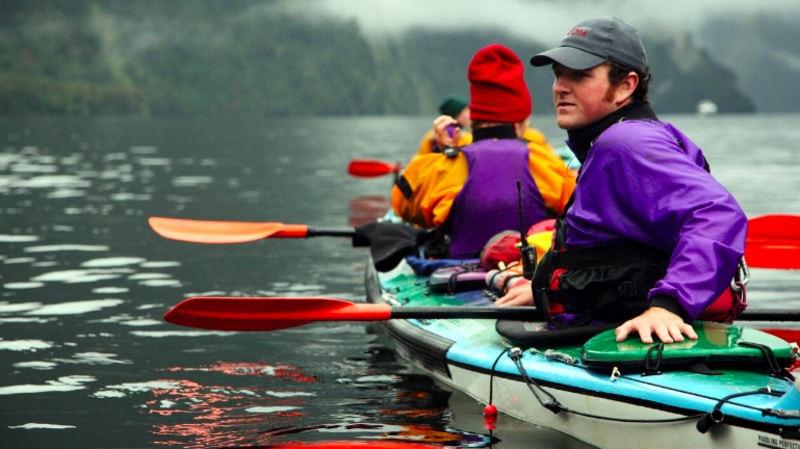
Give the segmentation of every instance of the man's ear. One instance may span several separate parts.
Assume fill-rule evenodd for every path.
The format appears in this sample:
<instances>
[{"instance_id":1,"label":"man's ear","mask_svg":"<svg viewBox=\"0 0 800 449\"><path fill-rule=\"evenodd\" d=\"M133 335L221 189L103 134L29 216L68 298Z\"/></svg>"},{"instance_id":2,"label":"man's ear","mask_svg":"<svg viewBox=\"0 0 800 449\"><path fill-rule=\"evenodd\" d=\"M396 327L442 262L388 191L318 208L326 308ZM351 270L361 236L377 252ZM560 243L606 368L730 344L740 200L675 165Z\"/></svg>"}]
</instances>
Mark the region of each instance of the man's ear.
<instances>
[{"instance_id":1,"label":"man's ear","mask_svg":"<svg viewBox=\"0 0 800 449\"><path fill-rule=\"evenodd\" d=\"M639 83L639 75L633 71L629 71L628 73L616 87L615 92L615 101L618 107L628 102L633 95Z\"/></svg>"}]
</instances>

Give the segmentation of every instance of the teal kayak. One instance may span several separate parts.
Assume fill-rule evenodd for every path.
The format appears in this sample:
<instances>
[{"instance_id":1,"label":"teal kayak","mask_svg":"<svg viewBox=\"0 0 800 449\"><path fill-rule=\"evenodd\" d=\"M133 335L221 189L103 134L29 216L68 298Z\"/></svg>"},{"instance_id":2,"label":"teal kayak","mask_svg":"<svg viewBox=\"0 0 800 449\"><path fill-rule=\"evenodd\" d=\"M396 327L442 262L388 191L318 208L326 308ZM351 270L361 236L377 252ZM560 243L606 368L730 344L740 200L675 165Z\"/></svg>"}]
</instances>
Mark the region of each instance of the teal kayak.
<instances>
[{"instance_id":1,"label":"teal kayak","mask_svg":"<svg viewBox=\"0 0 800 449\"><path fill-rule=\"evenodd\" d=\"M463 392L486 406L489 413L495 410L532 424L554 429L598 447L613 449L650 447L743 448L800 448L800 384L788 369L796 362L797 346L753 327L704 322L693 323L699 339L667 345L646 345L633 338L617 344L610 329L576 342L559 343L558 339L544 338L541 344L521 344L498 331L500 322L493 319L452 318L420 319L390 319L383 323L401 356L449 387ZM419 276L405 261L389 272L379 272L368 262L365 280L368 302L389 305L398 311L406 307L493 307L491 294L482 288L448 292L432 288L430 276ZM519 321L517 327L530 328L533 336L541 326Z\"/></svg>"}]
</instances>

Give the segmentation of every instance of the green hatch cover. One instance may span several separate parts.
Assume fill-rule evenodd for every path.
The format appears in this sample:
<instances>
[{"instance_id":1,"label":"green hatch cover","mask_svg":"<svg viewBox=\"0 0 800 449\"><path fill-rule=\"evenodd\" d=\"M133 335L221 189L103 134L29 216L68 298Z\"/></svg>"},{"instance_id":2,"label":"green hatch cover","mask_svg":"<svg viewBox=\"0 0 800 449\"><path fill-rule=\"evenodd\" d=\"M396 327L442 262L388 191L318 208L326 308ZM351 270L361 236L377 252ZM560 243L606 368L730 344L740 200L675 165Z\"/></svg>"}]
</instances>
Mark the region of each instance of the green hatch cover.
<instances>
[{"instance_id":1,"label":"green hatch cover","mask_svg":"<svg viewBox=\"0 0 800 449\"><path fill-rule=\"evenodd\" d=\"M712 322L696 321L693 326L698 336L698 340L689 340L663 345L660 364L661 368L688 366L700 363L704 363L710 366L724 366L757 369L770 364L769 355L757 347L742 345L743 342L759 345L770 349L781 368L789 367L794 362L794 347L782 339L754 328ZM653 366L658 356L655 344L643 344L636 334L622 342L616 342L614 329L600 333L584 344L581 356L584 363L590 367L605 368L616 366L622 368Z\"/></svg>"}]
</instances>

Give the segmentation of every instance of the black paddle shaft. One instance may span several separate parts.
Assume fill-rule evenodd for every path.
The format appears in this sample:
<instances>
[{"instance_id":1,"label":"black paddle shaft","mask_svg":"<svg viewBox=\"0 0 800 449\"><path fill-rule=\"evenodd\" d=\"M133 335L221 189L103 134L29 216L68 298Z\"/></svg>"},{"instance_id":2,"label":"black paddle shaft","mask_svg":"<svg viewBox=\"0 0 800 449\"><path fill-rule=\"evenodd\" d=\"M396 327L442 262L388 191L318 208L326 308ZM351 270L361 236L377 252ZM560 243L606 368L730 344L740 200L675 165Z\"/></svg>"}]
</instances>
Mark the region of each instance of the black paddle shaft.
<instances>
[{"instance_id":1,"label":"black paddle shaft","mask_svg":"<svg viewBox=\"0 0 800 449\"><path fill-rule=\"evenodd\" d=\"M351 227L349 228L344 227L340 228L316 228L308 227L306 236L309 237L330 236L333 237L353 237L355 234L355 229Z\"/></svg>"},{"instance_id":2,"label":"black paddle shaft","mask_svg":"<svg viewBox=\"0 0 800 449\"><path fill-rule=\"evenodd\" d=\"M451 307L393 307L391 310L391 318L410 319L444 319L448 318L459 319L513 319L523 321L541 321L541 317L534 307L484 307L455 306Z\"/></svg>"},{"instance_id":3,"label":"black paddle shaft","mask_svg":"<svg viewBox=\"0 0 800 449\"><path fill-rule=\"evenodd\" d=\"M444 319L448 318L459 319L499 319L525 321L542 321L542 318L534 307L492 307L470 306L453 306L451 307L392 307L391 312L391 318L406 319ZM770 321L797 322L800 318L796 311L775 309L756 309L745 311L734 320L737 321Z\"/></svg>"}]
</instances>

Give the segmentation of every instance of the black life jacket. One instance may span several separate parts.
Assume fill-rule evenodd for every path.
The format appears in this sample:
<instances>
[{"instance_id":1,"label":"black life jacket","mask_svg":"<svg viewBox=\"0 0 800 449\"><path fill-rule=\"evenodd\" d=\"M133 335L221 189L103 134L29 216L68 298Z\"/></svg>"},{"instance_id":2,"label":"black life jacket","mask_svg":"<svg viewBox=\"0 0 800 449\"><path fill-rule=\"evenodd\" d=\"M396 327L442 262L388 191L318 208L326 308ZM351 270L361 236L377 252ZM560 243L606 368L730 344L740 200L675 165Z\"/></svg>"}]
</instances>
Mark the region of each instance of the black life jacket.
<instances>
[{"instance_id":1,"label":"black life jacket","mask_svg":"<svg viewBox=\"0 0 800 449\"><path fill-rule=\"evenodd\" d=\"M664 278L671 254L634 242L629 242L606 246L587 248L568 248L566 244L565 214L556 220L552 247L538 263L532 284L536 307L554 327L577 326L600 322L609 323L621 323L644 312L648 306L647 294L657 281ZM569 314L570 322L553 321L553 316L560 313Z\"/></svg>"}]
</instances>

